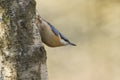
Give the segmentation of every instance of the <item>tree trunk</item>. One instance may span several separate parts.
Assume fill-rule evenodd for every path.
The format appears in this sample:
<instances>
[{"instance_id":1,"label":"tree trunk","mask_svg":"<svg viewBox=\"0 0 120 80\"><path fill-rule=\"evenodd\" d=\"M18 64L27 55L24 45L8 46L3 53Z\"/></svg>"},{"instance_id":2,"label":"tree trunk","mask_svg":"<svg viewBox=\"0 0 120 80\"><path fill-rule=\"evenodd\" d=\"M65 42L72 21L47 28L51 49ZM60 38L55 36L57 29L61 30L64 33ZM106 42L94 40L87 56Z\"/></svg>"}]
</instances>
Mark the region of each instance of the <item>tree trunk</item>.
<instances>
[{"instance_id":1,"label":"tree trunk","mask_svg":"<svg viewBox=\"0 0 120 80\"><path fill-rule=\"evenodd\" d=\"M0 80L48 80L47 70L46 61L46 52L42 44L41 39L40 32L39 34L38 27L36 21L36 11L35 13L36 8L36 4L34 0L0 0Z\"/></svg>"}]
</instances>

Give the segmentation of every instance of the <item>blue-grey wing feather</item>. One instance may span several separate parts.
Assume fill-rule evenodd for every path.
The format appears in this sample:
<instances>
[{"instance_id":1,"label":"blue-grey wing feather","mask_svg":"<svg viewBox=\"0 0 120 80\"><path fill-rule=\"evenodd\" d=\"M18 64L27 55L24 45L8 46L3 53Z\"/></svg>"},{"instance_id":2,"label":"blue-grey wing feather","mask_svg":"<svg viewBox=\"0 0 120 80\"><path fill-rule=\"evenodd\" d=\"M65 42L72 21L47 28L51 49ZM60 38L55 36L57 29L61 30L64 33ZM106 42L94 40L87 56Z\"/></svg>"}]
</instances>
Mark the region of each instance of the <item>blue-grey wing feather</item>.
<instances>
[{"instance_id":1,"label":"blue-grey wing feather","mask_svg":"<svg viewBox=\"0 0 120 80\"><path fill-rule=\"evenodd\" d=\"M64 36L64 35L60 33L61 38L68 42L70 41Z\"/></svg>"},{"instance_id":2,"label":"blue-grey wing feather","mask_svg":"<svg viewBox=\"0 0 120 80\"><path fill-rule=\"evenodd\" d=\"M68 42L70 41L62 34L51 24L48 22L47 22L50 26L55 35L58 35L56 36L60 35L61 38Z\"/></svg>"},{"instance_id":3,"label":"blue-grey wing feather","mask_svg":"<svg viewBox=\"0 0 120 80\"><path fill-rule=\"evenodd\" d=\"M48 22L47 22L50 26L52 31L53 31L56 36L58 36L60 32L51 24Z\"/></svg>"}]
</instances>

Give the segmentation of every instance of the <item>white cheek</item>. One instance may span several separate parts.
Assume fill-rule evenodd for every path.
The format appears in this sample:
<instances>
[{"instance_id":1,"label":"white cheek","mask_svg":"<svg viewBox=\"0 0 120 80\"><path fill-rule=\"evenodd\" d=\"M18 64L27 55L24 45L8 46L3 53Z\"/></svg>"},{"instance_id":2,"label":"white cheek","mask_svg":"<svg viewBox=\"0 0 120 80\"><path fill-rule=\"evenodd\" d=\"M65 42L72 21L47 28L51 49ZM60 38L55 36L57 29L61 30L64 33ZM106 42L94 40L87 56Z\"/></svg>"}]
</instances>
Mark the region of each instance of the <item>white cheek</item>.
<instances>
[{"instance_id":1,"label":"white cheek","mask_svg":"<svg viewBox=\"0 0 120 80\"><path fill-rule=\"evenodd\" d=\"M62 39L60 40L62 44L67 45L68 45L68 42L67 42Z\"/></svg>"}]
</instances>

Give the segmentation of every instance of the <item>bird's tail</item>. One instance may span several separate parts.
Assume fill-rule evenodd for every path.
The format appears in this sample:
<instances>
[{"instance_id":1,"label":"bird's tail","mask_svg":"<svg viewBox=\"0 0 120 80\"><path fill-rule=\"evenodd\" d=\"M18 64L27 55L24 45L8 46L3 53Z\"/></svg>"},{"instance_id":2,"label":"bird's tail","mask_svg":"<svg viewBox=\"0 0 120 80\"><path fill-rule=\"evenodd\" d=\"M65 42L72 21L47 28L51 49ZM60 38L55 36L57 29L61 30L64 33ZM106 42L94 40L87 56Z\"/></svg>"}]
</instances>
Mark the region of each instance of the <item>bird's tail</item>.
<instances>
[{"instance_id":1,"label":"bird's tail","mask_svg":"<svg viewBox=\"0 0 120 80\"><path fill-rule=\"evenodd\" d=\"M76 44L69 42L69 45L76 46L78 46Z\"/></svg>"}]
</instances>

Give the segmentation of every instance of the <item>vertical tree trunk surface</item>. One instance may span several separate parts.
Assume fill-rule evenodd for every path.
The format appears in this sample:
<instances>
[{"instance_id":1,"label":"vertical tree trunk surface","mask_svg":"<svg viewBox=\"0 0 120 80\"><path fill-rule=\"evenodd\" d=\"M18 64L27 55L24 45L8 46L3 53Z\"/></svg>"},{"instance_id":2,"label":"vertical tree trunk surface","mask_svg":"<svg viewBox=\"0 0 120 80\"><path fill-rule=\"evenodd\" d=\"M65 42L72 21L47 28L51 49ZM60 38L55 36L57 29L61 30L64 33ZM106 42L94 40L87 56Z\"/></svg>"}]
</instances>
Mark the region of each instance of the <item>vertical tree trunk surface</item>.
<instances>
[{"instance_id":1,"label":"vertical tree trunk surface","mask_svg":"<svg viewBox=\"0 0 120 80\"><path fill-rule=\"evenodd\" d=\"M36 16L36 11L35 13L36 8L36 4L34 0L0 0L0 80L48 80L47 70L46 61L46 52L42 44L40 36L35 18Z\"/></svg>"}]
</instances>

